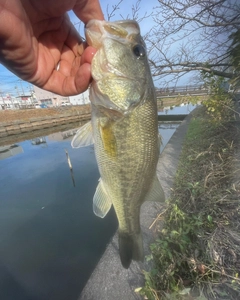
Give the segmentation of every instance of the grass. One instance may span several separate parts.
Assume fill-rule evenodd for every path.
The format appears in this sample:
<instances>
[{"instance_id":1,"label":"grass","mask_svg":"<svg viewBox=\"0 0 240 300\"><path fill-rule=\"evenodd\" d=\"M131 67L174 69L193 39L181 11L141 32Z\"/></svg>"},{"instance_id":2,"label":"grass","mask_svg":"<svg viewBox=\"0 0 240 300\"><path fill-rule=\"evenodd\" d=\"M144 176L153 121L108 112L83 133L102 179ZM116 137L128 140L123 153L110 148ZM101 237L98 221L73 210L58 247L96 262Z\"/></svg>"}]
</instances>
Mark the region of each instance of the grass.
<instances>
[{"instance_id":1,"label":"grass","mask_svg":"<svg viewBox=\"0 0 240 300\"><path fill-rule=\"evenodd\" d=\"M150 246L151 254L146 259L152 262L153 267L150 272L145 272L145 286L138 290L141 295L150 300L163 299L196 299L200 300L209 299L240 299L240 281L239 277L240 267L240 178L240 131L238 123L233 120L233 114L226 113L227 119L221 118L217 120L207 114L207 108L203 108L191 121L185 140L171 197L168 201L164 216L164 225L159 232L159 238Z\"/></svg>"}]
</instances>

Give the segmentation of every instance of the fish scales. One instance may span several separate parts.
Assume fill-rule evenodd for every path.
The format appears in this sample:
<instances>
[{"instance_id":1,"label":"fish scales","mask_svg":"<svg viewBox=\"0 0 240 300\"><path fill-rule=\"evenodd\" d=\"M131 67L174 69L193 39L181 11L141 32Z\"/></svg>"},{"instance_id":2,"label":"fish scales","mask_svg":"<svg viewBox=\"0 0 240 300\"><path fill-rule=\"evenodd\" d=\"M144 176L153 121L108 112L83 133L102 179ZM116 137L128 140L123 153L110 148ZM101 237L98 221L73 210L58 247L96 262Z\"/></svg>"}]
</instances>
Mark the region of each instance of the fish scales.
<instances>
[{"instance_id":1,"label":"fish scales","mask_svg":"<svg viewBox=\"0 0 240 300\"><path fill-rule=\"evenodd\" d=\"M72 147L80 147L94 143L95 153L99 170L101 176L93 200L93 210L96 215L103 218L113 205L119 224L119 249L120 257L123 267L128 268L132 260L141 261L144 257L140 223L140 209L143 202L147 200L158 201L164 201L164 193L156 175L156 170L160 147L158 131L157 106L155 91L146 54L145 45L140 35L140 30L138 24L132 20L112 22L92 20L86 25L86 36L88 44L98 49L93 59L91 69L93 80L90 90L90 97L92 109L91 122L81 127L72 142Z\"/></svg>"},{"instance_id":2,"label":"fish scales","mask_svg":"<svg viewBox=\"0 0 240 300\"><path fill-rule=\"evenodd\" d=\"M106 187L110 187L108 193L113 203L119 222L119 227L121 231L129 231L132 233L140 231L139 224L139 212L137 211L143 202L152 180L156 172L156 162L158 158L159 152L158 148L156 147L158 135L157 128L157 120L155 103L149 101L133 110L132 114L112 124L112 128L116 141L117 155L117 159L109 160L108 154L105 150L100 131L98 125L100 117L95 119L96 125L93 126L95 139L95 151L101 177ZM136 215L132 220L129 220L129 211ZM138 224L137 228L131 225L133 221ZM148 173L148 178L144 178L142 175ZM125 199L123 206L122 199Z\"/></svg>"}]
</instances>

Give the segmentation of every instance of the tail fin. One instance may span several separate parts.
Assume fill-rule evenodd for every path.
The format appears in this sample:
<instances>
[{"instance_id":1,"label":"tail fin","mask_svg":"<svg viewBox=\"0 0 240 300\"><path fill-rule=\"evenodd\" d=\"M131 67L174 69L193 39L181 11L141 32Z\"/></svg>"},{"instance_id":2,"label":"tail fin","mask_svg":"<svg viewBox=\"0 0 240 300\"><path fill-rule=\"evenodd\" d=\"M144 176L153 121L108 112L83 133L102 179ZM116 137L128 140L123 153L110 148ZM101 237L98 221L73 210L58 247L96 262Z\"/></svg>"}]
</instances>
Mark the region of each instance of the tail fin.
<instances>
[{"instance_id":1,"label":"tail fin","mask_svg":"<svg viewBox=\"0 0 240 300\"><path fill-rule=\"evenodd\" d=\"M137 234L129 234L119 231L119 251L121 262L124 268L128 269L130 265L132 260L139 261L143 261L144 256L143 251L143 246L142 237L141 233Z\"/></svg>"}]
</instances>

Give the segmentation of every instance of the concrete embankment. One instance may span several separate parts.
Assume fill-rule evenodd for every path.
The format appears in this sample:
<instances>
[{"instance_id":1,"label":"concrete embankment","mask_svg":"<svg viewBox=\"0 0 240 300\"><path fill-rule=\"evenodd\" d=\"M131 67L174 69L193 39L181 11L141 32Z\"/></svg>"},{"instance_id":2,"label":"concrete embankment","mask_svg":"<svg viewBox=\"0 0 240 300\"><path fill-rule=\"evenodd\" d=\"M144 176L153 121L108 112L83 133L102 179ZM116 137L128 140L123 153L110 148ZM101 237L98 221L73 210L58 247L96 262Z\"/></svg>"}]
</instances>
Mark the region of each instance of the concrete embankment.
<instances>
[{"instance_id":1,"label":"concrete embankment","mask_svg":"<svg viewBox=\"0 0 240 300\"><path fill-rule=\"evenodd\" d=\"M35 130L61 125L61 124L72 123L79 121L85 121L90 119L90 113L87 113L79 115L78 113L72 114L66 114L55 116L57 117L50 116L35 118L31 118L28 120L20 120L9 122L0 123L0 137L4 137L8 135L20 134L23 133Z\"/></svg>"},{"instance_id":2,"label":"concrete embankment","mask_svg":"<svg viewBox=\"0 0 240 300\"><path fill-rule=\"evenodd\" d=\"M31 138L42 135L41 134L43 130L45 134L54 132L54 128L59 131L60 129L64 130L66 125L72 128L75 126L79 127L85 123L90 120L90 109L88 108L81 111L76 110L76 111L67 112L49 116L45 116L37 117L26 119L21 119L5 122L0 122L0 145L19 141L23 140L27 138Z\"/></svg>"},{"instance_id":3,"label":"concrete embankment","mask_svg":"<svg viewBox=\"0 0 240 300\"><path fill-rule=\"evenodd\" d=\"M144 283L144 279L143 270L149 270L150 267L148 262L140 263L133 262L128 270L126 270L122 267L119 257L118 248L118 235L116 233L107 247L105 252L87 283L78 300L130 300L143 299L140 295L135 292L136 288L141 287ZM187 130L192 114L190 114L179 126L160 156L157 169L157 174L165 193L167 199L170 196L171 190L178 164L179 156L181 152L183 140ZM147 202L143 204L141 211L141 225L144 243L145 255L149 254L149 246L157 236L157 231L161 223L155 221L158 215L164 210L165 206L163 203L157 203Z\"/></svg>"}]
</instances>

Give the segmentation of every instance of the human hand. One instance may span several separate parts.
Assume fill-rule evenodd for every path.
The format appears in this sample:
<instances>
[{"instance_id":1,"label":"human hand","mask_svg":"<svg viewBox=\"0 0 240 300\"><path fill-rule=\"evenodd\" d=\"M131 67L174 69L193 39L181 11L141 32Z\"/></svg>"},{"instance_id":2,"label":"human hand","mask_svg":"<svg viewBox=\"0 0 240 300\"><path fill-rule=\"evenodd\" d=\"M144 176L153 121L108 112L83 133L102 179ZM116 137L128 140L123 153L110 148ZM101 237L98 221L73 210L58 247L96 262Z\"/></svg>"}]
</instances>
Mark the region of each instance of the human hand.
<instances>
[{"instance_id":1,"label":"human hand","mask_svg":"<svg viewBox=\"0 0 240 300\"><path fill-rule=\"evenodd\" d=\"M39 87L55 93L67 96L78 94L86 90L91 80L90 65L93 56L96 50L82 42L81 38L71 22L66 12L72 9L80 20L86 24L90 19L103 19L103 15L98 0L8 0L0 0L0 62L19 77Z\"/></svg>"}]
</instances>

